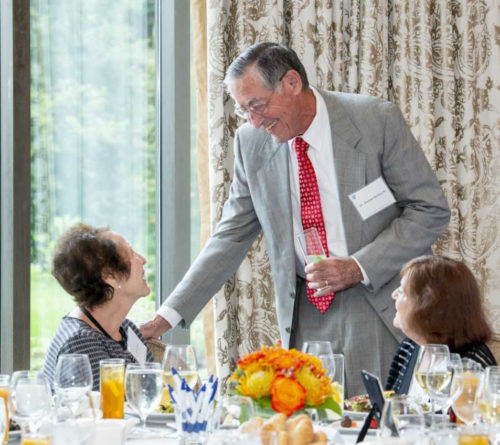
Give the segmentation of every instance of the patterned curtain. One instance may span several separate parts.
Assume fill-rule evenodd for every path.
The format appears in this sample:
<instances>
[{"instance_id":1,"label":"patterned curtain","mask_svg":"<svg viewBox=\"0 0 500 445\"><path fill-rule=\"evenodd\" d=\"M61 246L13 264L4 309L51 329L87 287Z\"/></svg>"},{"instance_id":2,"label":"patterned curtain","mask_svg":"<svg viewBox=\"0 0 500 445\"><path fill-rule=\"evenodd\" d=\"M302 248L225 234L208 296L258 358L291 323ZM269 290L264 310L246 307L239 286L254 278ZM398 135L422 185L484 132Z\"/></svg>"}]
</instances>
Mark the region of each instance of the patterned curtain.
<instances>
[{"instance_id":1,"label":"patterned curtain","mask_svg":"<svg viewBox=\"0 0 500 445\"><path fill-rule=\"evenodd\" d=\"M223 205L227 198L233 170L233 137L240 122L233 113L234 104L223 88L224 73L233 59L248 46L259 41L281 42L294 48L305 65L311 83L321 88L339 91L364 93L389 99L399 105L441 182L452 210L452 219L448 230L435 244L435 251L466 261L483 285L495 331L500 332L500 262L499 207L500 175L495 174L500 169L500 66L500 1L478 0L391 0L208 0L207 5L208 115L211 218L212 231L221 216ZM275 341L278 337L271 272L264 242L260 235L235 275L215 297L216 353L219 376L228 376L240 355Z\"/></svg>"}]
</instances>

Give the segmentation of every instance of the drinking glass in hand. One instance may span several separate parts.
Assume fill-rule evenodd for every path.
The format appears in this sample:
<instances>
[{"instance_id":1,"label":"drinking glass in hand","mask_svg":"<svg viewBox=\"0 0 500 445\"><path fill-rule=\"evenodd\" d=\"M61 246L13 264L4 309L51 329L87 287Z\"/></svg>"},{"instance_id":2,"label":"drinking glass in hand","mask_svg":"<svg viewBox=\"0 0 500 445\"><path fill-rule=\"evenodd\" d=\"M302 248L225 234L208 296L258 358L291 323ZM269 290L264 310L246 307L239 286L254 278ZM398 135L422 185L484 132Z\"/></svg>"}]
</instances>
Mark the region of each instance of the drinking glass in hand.
<instances>
[{"instance_id":1,"label":"drinking glass in hand","mask_svg":"<svg viewBox=\"0 0 500 445\"><path fill-rule=\"evenodd\" d=\"M153 432L146 428L146 417L150 414L158 407L162 394L163 386L163 372L159 363L147 363L143 364L128 364L125 375L125 390L128 403L140 417L141 426L137 429L131 432L138 437L142 437Z\"/></svg>"},{"instance_id":2,"label":"drinking glass in hand","mask_svg":"<svg viewBox=\"0 0 500 445\"><path fill-rule=\"evenodd\" d=\"M40 373L32 371L15 371L12 377L12 384L13 394L12 399L14 411L13 418L23 427L27 427L28 431L36 433L44 417L50 413L51 401L52 399L50 387L48 381L44 375Z\"/></svg>"},{"instance_id":3,"label":"drinking glass in hand","mask_svg":"<svg viewBox=\"0 0 500 445\"><path fill-rule=\"evenodd\" d=\"M304 256L305 262L307 264L312 264L312 263L326 259L326 255L320 238L316 226L311 228L307 229L297 235L300 247Z\"/></svg>"},{"instance_id":4,"label":"drinking glass in hand","mask_svg":"<svg viewBox=\"0 0 500 445\"><path fill-rule=\"evenodd\" d=\"M162 366L164 373L164 379L165 387L169 384L175 389L175 384L171 370L173 367L193 390L198 382L198 371L196 359L193 347L190 345L171 345L167 347L163 360Z\"/></svg>"},{"instance_id":5,"label":"drinking glass in hand","mask_svg":"<svg viewBox=\"0 0 500 445\"><path fill-rule=\"evenodd\" d=\"M419 355L415 369L415 380L428 396L431 402L431 423L433 422L435 410L435 394L443 390L451 382L452 373L448 368L449 350L447 345L441 345L429 344L421 346Z\"/></svg>"},{"instance_id":6,"label":"drinking glass in hand","mask_svg":"<svg viewBox=\"0 0 500 445\"><path fill-rule=\"evenodd\" d=\"M58 359L55 371L54 384L54 388L57 396L63 398L70 409L73 404L77 405L82 398L86 396L89 391L91 391L93 382L91 366L87 355L83 354L62 354ZM75 408L71 410L75 413Z\"/></svg>"},{"instance_id":7,"label":"drinking glass in hand","mask_svg":"<svg viewBox=\"0 0 500 445\"><path fill-rule=\"evenodd\" d=\"M379 438L395 437L399 437L405 440L405 443L411 444L415 444L419 443L425 435L425 425L424 418L421 407L417 399L407 395L395 395L385 401L378 433Z\"/></svg>"}]
</instances>

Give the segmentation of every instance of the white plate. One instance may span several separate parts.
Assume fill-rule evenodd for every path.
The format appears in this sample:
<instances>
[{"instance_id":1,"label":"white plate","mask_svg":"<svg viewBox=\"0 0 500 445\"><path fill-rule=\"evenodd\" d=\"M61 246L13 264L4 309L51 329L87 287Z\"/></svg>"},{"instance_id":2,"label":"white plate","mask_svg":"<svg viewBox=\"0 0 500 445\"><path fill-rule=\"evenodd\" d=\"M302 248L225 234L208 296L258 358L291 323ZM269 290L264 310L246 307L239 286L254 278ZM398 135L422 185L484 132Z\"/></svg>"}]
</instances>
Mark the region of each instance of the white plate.
<instances>
[{"instance_id":1,"label":"white plate","mask_svg":"<svg viewBox=\"0 0 500 445\"><path fill-rule=\"evenodd\" d=\"M364 412L354 411L344 410L344 416L347 416L353 420L364 420L366 416L369 413Z\"/></svg>"},{"instance_id":2,"label":"white plate","mask_svg":"<svg viewBox=\"0 0 500 445\"><path fill-rule=\"evenodd\" d=\"M149 415L146 419L147 423L163 423L170 422L175 420L175 416L174 413L154 413Z\"/></svg>"}]
</instances>

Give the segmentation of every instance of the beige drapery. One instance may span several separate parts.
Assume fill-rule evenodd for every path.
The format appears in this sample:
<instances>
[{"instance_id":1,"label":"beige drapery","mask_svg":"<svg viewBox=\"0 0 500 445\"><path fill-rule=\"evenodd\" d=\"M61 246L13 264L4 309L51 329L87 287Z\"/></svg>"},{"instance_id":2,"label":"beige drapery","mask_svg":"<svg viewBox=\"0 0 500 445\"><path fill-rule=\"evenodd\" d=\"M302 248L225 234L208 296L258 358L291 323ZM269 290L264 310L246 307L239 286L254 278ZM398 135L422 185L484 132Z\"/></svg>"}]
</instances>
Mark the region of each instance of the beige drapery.
<instances>
[{"instance_id":1,"label":"beige drapery","mask_svg":"<svg viewBox=\"0 0 500 445\"><path fill-rule=\"evenodd\" d=\"M300 0L208 0L206 4L208 42L206 56L207 63L208 145L208 152L199 161L209 168L209 182L204 184L210 192L210 226L212 231L220 217L232 177L234 132L240 123L233 114L233 104L222 86L225 70L238 53L255 42L272 41L284 43L294 48L305 65L311 83L321 88L375 95L391 100L399 105L437 174L452 210L452 218L448 231L436 242L435 251L466 261L482 284L495 330L500 333L500 252L499 220L500 164L500 66L500 1L472 0L391 0ZM215 297L215 323L217 370L221 377L228 377L240 355L278 338L271 273L264 242L260 235L235 275ZM202 0L192 0L194 8L203 6ZM203 55L197 49L195 57Z\"/></svg>"}]
</instances>

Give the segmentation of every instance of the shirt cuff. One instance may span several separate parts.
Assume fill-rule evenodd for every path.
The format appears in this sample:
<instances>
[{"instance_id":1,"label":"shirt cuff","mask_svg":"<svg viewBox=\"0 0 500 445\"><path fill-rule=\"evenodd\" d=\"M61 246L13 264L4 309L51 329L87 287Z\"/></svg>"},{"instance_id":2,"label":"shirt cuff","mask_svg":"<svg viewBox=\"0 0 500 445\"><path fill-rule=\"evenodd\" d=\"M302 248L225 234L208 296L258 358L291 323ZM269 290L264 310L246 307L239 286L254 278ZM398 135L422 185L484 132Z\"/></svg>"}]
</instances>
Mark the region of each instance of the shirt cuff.
<instances>
[{"instance_id":1,"label":"shirt cuff","mask_svg":"<svg viewBox=\"0 0 500 445\"><path fill-rule=\"evenodd\" d=\"M175 310L171 308L164 305L163 305L158 308L158 309L156 313L158 315L165 319L171 326L173 328L179 324L182 320L182 316Z\"/></svg>"},{"instance_id":2,"label":"shirt cuff","mask_svg":"<svg viewBox=\"0 0 500 445\"><path fill-rule=\"evenodd\" d=\"M371 284L370 280L361 264L360 263L354 256L351 256L352 259L354 259L361 271L363 276L363 280L361 282L363 285L368 286Z\"/></svg>"}]
</instances>

